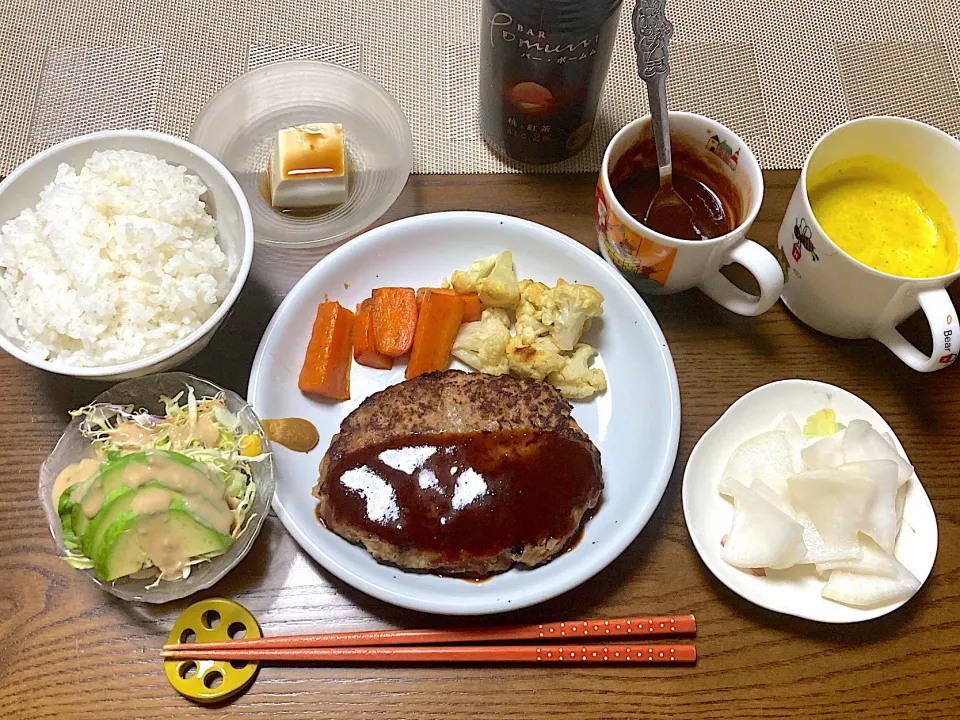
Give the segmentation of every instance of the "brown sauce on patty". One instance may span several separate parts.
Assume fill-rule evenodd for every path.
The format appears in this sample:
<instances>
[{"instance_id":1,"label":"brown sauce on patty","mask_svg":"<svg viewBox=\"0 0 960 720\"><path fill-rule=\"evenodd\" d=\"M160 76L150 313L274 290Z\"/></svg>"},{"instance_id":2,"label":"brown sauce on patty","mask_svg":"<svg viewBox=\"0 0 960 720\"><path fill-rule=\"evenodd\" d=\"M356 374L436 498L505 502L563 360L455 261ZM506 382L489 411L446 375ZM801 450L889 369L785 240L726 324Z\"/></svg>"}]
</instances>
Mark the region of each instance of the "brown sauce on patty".
<instances>
[{"instance_id":1,"label":"brown sauce on patty","mask_svg":"<svg viewBox=\"0 0 960 720\"><path fill-rule=\"evenodd\" d=\"M493 431L402 436L349 453L329 469L322 491L326 498L319 519L329 525L348 524L396 547L417 549L440 557L445 563L454 564L464 556L495 556L504 550L518 551L549 539L565 537L573 532L583 510L595 505L600 488L600 461L590 444L568 434L551 430Z\"/></svg>"}]
</instances>

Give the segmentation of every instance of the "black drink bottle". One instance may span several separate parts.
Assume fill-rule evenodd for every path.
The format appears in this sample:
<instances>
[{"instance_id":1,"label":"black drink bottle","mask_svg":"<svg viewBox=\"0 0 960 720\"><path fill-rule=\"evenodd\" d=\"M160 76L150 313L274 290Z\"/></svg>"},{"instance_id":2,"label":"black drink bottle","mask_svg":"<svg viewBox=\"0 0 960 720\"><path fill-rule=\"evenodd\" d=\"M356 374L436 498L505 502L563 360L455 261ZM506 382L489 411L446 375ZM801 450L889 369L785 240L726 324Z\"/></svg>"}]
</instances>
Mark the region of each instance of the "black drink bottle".
<instances>
[{"instance_id":1,"label":"black drink bottle","mask_svg":"<svg viewBox=\"0 0 960 720\"><path fill-rule=\"evenodd\" d=\"M591 139L599 100L608 69L617 29L621 0L483 0L480 45L480 119L482 136L497 153L519 162L538 164L558 162L574 155L585 147Z\"/></svg>"}]
</instances>

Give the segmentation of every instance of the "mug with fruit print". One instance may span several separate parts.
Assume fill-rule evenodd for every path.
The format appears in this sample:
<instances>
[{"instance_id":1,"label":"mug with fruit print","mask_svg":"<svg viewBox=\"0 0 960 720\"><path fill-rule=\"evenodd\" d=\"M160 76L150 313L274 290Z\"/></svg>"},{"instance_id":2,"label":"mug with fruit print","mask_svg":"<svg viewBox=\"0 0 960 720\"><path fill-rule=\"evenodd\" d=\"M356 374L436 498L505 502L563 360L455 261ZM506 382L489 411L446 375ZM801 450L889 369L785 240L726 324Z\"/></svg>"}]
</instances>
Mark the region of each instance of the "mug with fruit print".
<instances>
[{"instance_id":1,"label":"mug with fruit print","mask_svg":"<svg viewBox=\"0 0 960 720\"><path fill-rule=\"evenodd\" d=\"M842 338L874 338L885 345L910 367L921 372L940 370L957 360L960 323L946 287L960 276L957 260L956 222L960 221L960 142L937 129L916 121L892 117L868 117L844 123L821 138L808 156L779 232L778 255L785 282L782 298L790 311L802 322L826 334ZM933 349L929 355L915 348L897 329L897 325L919 309L923 311L931 330Z\"/></svg>"},{"instance_id":2,"label":"mug with fruit print","mask_svg":"<svg viewBox=\"0 0 960 720\"><path fill-rule=\"evenodd\" d=\"M696 207L701 213L690 228L661 217L662 222L653 222L646 211L660 184L649 116L633 121L620 130L608 145L603 159L595 200L595 217L600 249L606 260L614 265L641 293L670 294L697 287L722 306L740 315L760 315L775 304L782 289L782 273L775 256L746 236L759 211L763 194L763 180L758 162L745 143L718 122L692 113L670 112L674 186L692 213ZM723 266L737 262L754 275L761 291L759 297L745 293L730 282L720 271Z\"/></svg>"}]
</instances>

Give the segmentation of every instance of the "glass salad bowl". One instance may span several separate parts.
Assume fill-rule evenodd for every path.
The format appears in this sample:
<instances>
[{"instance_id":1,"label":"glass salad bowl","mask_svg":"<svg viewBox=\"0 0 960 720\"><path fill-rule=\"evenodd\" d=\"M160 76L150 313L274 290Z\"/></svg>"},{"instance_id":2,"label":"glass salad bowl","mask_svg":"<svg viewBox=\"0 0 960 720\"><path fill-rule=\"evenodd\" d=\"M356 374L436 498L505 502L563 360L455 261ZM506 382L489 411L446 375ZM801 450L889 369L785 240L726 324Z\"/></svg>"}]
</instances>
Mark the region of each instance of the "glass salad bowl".
<instances>
[{"instance_id":1,"label":"glass salad bowl","mask_svg":"<svg viewBox=\"0 0 960 720\"><path fill-rule=\"evenodd\" d=\"M185 578L172 580L158 580L159 570L152 568L108 582L97 578L92 569L83 568L79 570L106 591L122 599L157 604L177 600L214 585L239 563L251 548L268 514L275 487L274 465L269 443L257 417L248 403L235 393L188 373L172 372L128 380L108 389L95 398L91 404L107 404L117 406L133 406L134 410L142 409L153 415L165 415L165 409L160 396L172 398L183 392L180 404L185 404L189 389L193 389L196 398L224 394L226 409L238 419L240 433L259 436L263 459L248 463L256 491L244 520L245 526L223 553L205 561L190 565ZM91 441L80 432L84 417L75 417L69 424L52 452L40 467L39 494L60 558L71 559L71 553L64 541L63 528L53 496L55 479L67 467L91 456Z\"/></svg>"}]
</instances>

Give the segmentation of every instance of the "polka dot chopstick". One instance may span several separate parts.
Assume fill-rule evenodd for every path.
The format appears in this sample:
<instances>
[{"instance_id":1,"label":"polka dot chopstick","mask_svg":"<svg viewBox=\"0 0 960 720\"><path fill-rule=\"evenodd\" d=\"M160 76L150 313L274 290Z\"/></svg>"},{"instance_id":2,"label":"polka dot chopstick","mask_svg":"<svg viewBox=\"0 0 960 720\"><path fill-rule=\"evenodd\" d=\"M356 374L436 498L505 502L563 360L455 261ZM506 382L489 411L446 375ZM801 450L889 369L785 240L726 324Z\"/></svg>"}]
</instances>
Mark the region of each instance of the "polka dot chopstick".
<instances>
[{"instance_id":1,"label":"polka dot chopstick","mask_svg":"<svg viewBox=\"0 0 960 720\"><path fill-rule=\"evenodd\" d=\"M282 648L243 650L226 649L218 650L201 650L202 644L195 644L196 650L164 651L164 658L168 660L214 660L253 661L262 663L281 662L407 663L426 662L434 663L455 662L513 662L530 663L543 662L672 663L693 663L697 660L695 646L691 644L667 645L636 644L628 645L529 645L475 646L470 645L450 646L392 646L309 648Z\"/></svg>"},{"instance_id":2,"label":"polka dot chopstick","mask_svg":"<svg viewBox=\"0 0 960 720\"><path fill-rule=\"evenodd\" d=\"M276 637L211 643L183 643L164 646L164 657L168 659L327 662L563 662L692 663L697 659L693 644L654 644L650 638L696 634L696 622L692 614L660 617L591 620L520 626L467 628L463 629L371 631ZM519 641L535 641L526 645L463 645L469 643ZM613 639L628 640L629 644L611 644Z\"/></svg>"}]
</instances>

